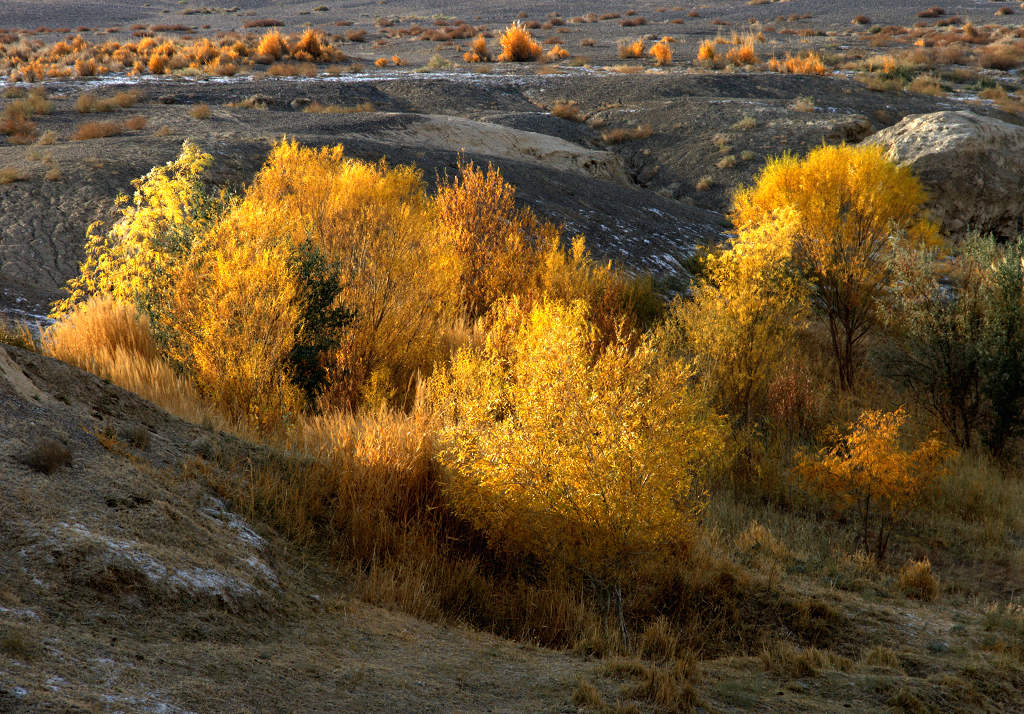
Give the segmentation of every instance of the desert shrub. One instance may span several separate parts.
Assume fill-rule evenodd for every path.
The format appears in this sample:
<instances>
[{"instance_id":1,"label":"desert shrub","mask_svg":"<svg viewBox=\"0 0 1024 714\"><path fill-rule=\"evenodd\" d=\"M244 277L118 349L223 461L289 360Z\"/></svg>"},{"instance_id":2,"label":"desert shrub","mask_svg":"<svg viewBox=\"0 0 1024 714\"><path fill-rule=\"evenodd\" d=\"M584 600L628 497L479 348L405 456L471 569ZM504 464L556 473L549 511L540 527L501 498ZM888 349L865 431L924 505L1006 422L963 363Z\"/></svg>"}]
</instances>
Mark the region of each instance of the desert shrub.
<instances>
[{"instance_id":1,"label":"desert shrub","mask_svg":"<svg viewBox=\"0 0 1024 714\"><path fill-rule=\"evenodd\" d=\"M924 190L910 171L887 160L879 147L854 147L844 145L815 148L803 160L788 154L768 162L758 175L754 186L736 192L731 217L739 231L772 225L780 211L791 211L794 222L792 255L799 268L813 281L812 304L825 320L829 333L841 389L852 388L860 359L860 345L877 323L879 299L890 285L891 271L886 256L895 237L918 244L934 240L937 228L923 216Z\"/></svg>"},{"instance_id":2,"label":"desert shrub","mask_svg":"<svg viewBox=\"0 0 1024 714\"><path fill-rule=\"evenodd\" d=\"M666 41L662 40L652 46L649 51L649 55L654 59L657 66L666 66L672 64L673 54L669 45Z\"/></svg>"},{"instance_id":3,"label":"desert shrub","mask_svg":"<svg viewBox=\"0 0 1024 714\"><path fill-rule=\"evenodd\" d=\"M25 465L34 470L48 474L53 472L62 467L72 465L72 454L66 446L55 438L43 437L35 441L33 445L20 455L19 460Z\"/></svg>"},{"instance_id":4,"label":"desert shrub","mask_svg":"<svg viewBox=\"0 0 1024 714\"><path fill-rule=\"evenodd\" d=\"M287 42L278 30L271 30L262 36L256 50L259 55L271 58L273 60L279 60L284 56L289 55L289 48Z\"/></svg>"},{"instance_id":5,"label":"desert shrub","mask_svg":"<svg viewBox=\"0 0 1024 714\"><path fill-rule=\"evenodd\" d=\"M798 272L791 260L796 221L790 216L779 218L771 225L743 231L727 250L706 257L704 273L694 287L690 301L675 300L664 329L679 331L677 339L694 357L699 373L715 396L718 406L746 422L766 414L771 398L771 388L782 376L786 365L796 360L795 347L797 334L806 326L810 313L810 285Z\"/></svg>"},{"instance_id":6,"label":"desert shrub","mask_svg":"<svg viewBox=\"0 0 1024 714\"><path fill-rule=\"evenodd\" d=\"M530 291L529 283L537 273L539 258L536 246L547 242L553 234L554 227L539 221L529 209L516 207L514 199L514 189L503 180L499 172L490 165L485 171L471 163L460 164L458 176L452 179L443 179L439 184L434 204L439 238L451 253L454 261L454 274L461 303L471 319L479 317L497 300L507 294L520 294Z\"/></svg>"},{"instance_id":7,"label":"desert shrub","mask_svg":"<svg viewBox=\"0 0 1024 714\"><path fill-rule=\"evenodd\" d=\"M106 235L98 232L99 223L91 225L87 233L85 256L79 275L70 279L65 287L69 297L55 302L52 314L58 318L93 295L105 294L124 304L139 304L143 312L154 313L170 300L169 276L163 276L165 266L186 250L191 242L211 221L214 207L202 184L202 175L213 159L191 142L185 142L178 158L162 166L155 167L145 176L134 181L135 193L130 200L126 195L118 198L121 216Z\"/></svg>"},{"instance_id":8,"label":"desert shrub","mask_svg":"<svg viewBox=\"0 0 1024 714\"><path fill-rule=\"evenodd\" d=\"M541 55L542 49L525 26L518 22L516 22L506 28L499 38L502 50L497 60L505 62L518 62L535 60Z\"/></svg>"},{"instance_id":9,"label":"desert shrub","mask_svg":"<svg viewBox=\"0 0 1024 714\"><path fill-rule=\"evenodd\" d=\"M492 58L488 48L486 39L482 34L476 36L471 44L470 48L463 56L465 62L490 62Z\"/></svg>"},{"instance_id":10,"label":"desert shrub","mask_svg":"<svg viewBox=\"0 0 1024 714\"><path fill-rule=\"evenodd\" d=\"M0 169L0 185L4 185L21 181L26 181L30 177L25 172L14 168L5 167Z\"/></svg>"},{"instance_id":11,"label":"desert shrub","mask_svg":"<svg viewBox=\"0 0 1024 714\"><path fill-rule=\"evenodd\" d=\"M718 58L716 53L715 44L712 40L706 40L708 39L702 41L698 49L697 61L709 64L714 64Z\"/></svg>"},{"instance_id":12,"label":"desert shrub","mask_svg":"<svg viewBox=\"0 0 1024 714\"><path fill-rule=\"evenodd\" d=\"M622 59L639 58L643 57L645 49L645 43L643 39L638 39L634 40L620 40L617 45L618 58Z\"/></svg>"},{"instance_id":13,"label":"desert shrub","mask_svg":"<svg viewBox=\"0 0 1024 714\"><path fill-rule=\"evenodd\" d=\"M209 118L211 115L211 110L209 105L205 103L201 103L190 107L189 114L192 118L201 120Z\"/></svg>"},{"instance_id":14,"label":"desert shrub","mask_svg":"<svg viewBox=\"0 0 1024 714\"><path fill-rule=\"evenodd\" d=\"M799 467L808 480L820 489L840 512L855 505L860 523L860 541L865 552L872 552L880 561L886 553L893 523L905 515L918 503L923 492L943 475L950 452L938 439L931 437L921 442L912 450L904 450L900 443L900 432L907 416L902 407L893 412L865 411L845 434L836 434L831 445L821 450L816 458L804 457Z\"/></svg>"},{"instance_id":15,"label":"desert shrub","mask_svg":"<svg viewBox=\"0 0 1024 714\"><path fill-rule=\"evenodd\" d=\"M909 561L900 569L898 580L899 590L909 597L926 601L933 601L938 596L939 588L939 583L932 571L931 563L928 557L918 561Z\"/></svg>"},{"instance_id":16,"label":"desert shrub","mask_svg":"<svg viewBox=\"0 0 1024 714\"><path fill-rule=\"evenodd\" d=\"M572 121L582 122L586 119L580 112L578 104L574 101L559 100L552 105L551 112L554 116Z\"/></svg>"},{"instance_id":17,"label":"desert shrub","mask_svg":"<svg viewBox=\"0 0 1024 714\"><path fill-rule=\"evenodd\" d=\"M439 338L438 322L444 322L451 304L446 298L441 272L422 268L438 264L433 242L424 239L431 234L422 176L411 167L391 167L343 158L341 147L312 150L287 141L277 145L241 200L222 216L213 232L224 243L216 260L208 262L209 278L218 283L231 280L217 265L218 261L236 262L244 274L249 245L277 254L274 261L262 263L269 272L265 277L254 271L252 278L258 282L272 277L261 289L275 286L279 305L267 305L268 315L281 308L282 316L260 320L245 316L257 333L274 323L281 329L272 343L278 355L265 363L269 374L278 371L293 348L300 323L297 300L301 292L297 275L290 266L296 249L307 241L318 252L344 289L337 293L337 301L356 314L341 343L326 357L331 378L323 396L332 404L356 404L372 396L364 391L373 382L384 397L406 387L418 370L427 368L435 358ZM249 289L241 283L223 294L241 310L246 300L234 296ZM237 349L267 356L271 349L243 341ZM209 349L198 339L188 339L188 351ZM179 313L184 316L207 306L183 307ZM222 381L213 369L209 375L211 383ZM194 330L178 330L183 337L196 334ZM187 351L178 358L188 363ZM276 383L285 390L279 374Z\"/></svg>"},{"instance_id":18,"label":"desert shrub","mask_svg":"<svg viewBox=\"0 0 1024 714\"><path fill-rule=\"evenodd\" d=\"M201 180L211 158L187 141L179 158L137 180L134 198L121 198L121 217L105 235L92 227L80 275L68 282L69 297L53 307L58 317L93 295L108 295L116 302L135 307L148 318L162 357L186 373L200 393L229 421L263 433L288 429L304 411L374 404L409 405L417 378L448 357L464 320L478 318L505 295L519 295L530 304L545 295L587 302L605 341L645 328L657 313L661 302L650 283L594 261L581 241L565 249L559 229L515 204L514 191L495 169L462 164L456 178L440 180L436 198L428 199L421 174L413 168L345 159L341 147L313 150L285 141L276 146L250 186L236 198L208 192Z\"/></svg>"},{"instance_id":19,"label":"desert shrub","mask_svg":"<svg viewBox=\"0 0 1024 714\"><path fill-rule=\"evenodd\" d=\"M144 128L146 121L145 117L139 116L120 121L94 121L82 122L71 136L71 140L80 141L117 136L126 132Z\"/></svg>"},{"instance_id":20,"label":"desert shrub","mask_svg":"<svg viewBox=\"0 0 1024 714\"><path fill-rule=\"evenodd\" d=\"M128 108L140 101L141 95L137 90L119 92L110 97L102 98L91 92L84 92L78 96L75 102L75 110L80 113L108 112L118 108Z\"/></svg>"},{"instance_id":21,"label":"desert shrub","mask_svg":"<svg viewBox=\"0 0 1024 714\"><path fill-rule=\"evenodd\" d=\"M602 132L601 137L604 142L608 144L617 144L629 141L648 138L653 134L653 130L649 125L641 124L633 128L621 128L613 129Z\"/></svg>"},{"instance_id":22,"label":"desert shrub","mask_svg":"<svg viewBox=\"0 0 1024 714\"><path fill-rule=\"evenodd\" d=\"M545 61L552 62L560 60L569 57L569 52L558 44L554 44L547 53L544 53L543 58Z\"/></svg>"},{"instance_id":23,"label":"desert shrub","mask_svg":"<svg viewBox=\"0 0 1024 714\"><path fill-rule=\"evenodd\" d=\"M739 66L757 64L759 61L754 46L754 41L749 39L728 50L725 57L726 61Z\"/></svg>"},{"instance_id":24,"label":"desert shrub","mask_svg":"<svg viewBox=\"0 0 1024 714\"><path fill-rule=\"evenodd\" d=\"M292 53L299 59L312 60L319 60L324 58L325 52L321 33L311 28L307 28L292 49Z\"/></svg>"},{"instance_id":25,"label":"desert shrub","mask_svg":"<svg viewBox=\"0 0 1024 714\"><path fill-rule=\"evenodd\" d=\"M635 559L685 549L694 534L693 516L700 507L699 476L718 458L723 442L723 425L689 383L692 373L681 360L663 360L653 338L646 338L634 349L621 341L601 348L583 303L542 302L525 311L515 299L498 307L484 345L460 349L450 368L432 379L429 392L438 412L440 459L448 473L441 486L458 513L486 534L494 548L536 555L548 563L564 563L621 585Z\"/></svg>"},{"instance_id":26,"label":"desert shrub","mask_svg":"<svg viewBox=\"0 0 1024 714\"><path fill-rule=\"evenodd\" d=\"M644 329L660 311L661 299L657 297L650 280L630 276L610 263L600 264L592 258L581 237L575 238L569 250L563 247L561 233L555 225L539 219L529 208L516 206L514 188L505 181L494 167L483 169L468 161L460 165L458 176L440 180L433 206L436 235L451 274L450 288L455 293L460 311L471 319L483 316L490 307L505 296L516 295L528 302L547 296L567 301L582 300L590 307L591 317L605 339L611 339L618 331Z\"/></svg>"},{"instance_id":27,"label":"desert shrub","mask_svg":"<svg viewBox=\"0 0 1024 714\"><path fill-rule=\"evenodd\" d=\"M929 252L904 252L893 261L898 278L889 322L894 339L892 351L885 356L888 369L914 394L920 404L939 419L957 445L967 450L974 442L974 433L980 429L987 446L999 455L1008 441L1018 433L1022 424L1021 401L1024 397L1024 268L1021 264L1024 246L1020 239L999 246L992 238L971 237L950 265L938 262Z\"/></svg>"}]
</instances>

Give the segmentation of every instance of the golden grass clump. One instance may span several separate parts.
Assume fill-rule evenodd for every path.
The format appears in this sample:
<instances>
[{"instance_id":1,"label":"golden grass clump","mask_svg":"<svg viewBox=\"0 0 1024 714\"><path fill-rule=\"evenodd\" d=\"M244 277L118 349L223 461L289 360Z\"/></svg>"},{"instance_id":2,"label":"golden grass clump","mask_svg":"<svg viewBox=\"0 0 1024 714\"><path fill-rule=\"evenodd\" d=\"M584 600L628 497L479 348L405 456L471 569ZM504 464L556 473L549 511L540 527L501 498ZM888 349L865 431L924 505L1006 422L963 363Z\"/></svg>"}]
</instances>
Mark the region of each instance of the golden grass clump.
<instances>
[{"instance_id":1,"label":"golden grass clump","mask_svg":"<svg viewBox=\"0 0 1024 714\"><path fill-rule=\"evenodd\" d=\"M321 34L311 28L307 28L292 49L292 53L295 58L299 60L308 61L319 60L324 56L325 50ZM264 54L258 47L258 51L262 54Z\"/></svg>"},{"instance_id":2,"label":"golden grass clump","mask_svg":"<svg viewBox=\"0 0 1024 714\"><path fill-rule=\"evenodd\" d=\"M524 25L517 21L507 27L499 38L502 49L497 61L510 62L536 61L540 56L542 51L540 44L535 41L531 33Z\"/></svg>"},{"instance_id":3,"label":"golden grass clump","mask_svg":"<svg viewBox=\"0 0 1024 714\"><path fill-rule=\"evenodd\" d=\"M708 64L714 64L719 60L716 51L716 45L714 41L706 39L707 40L702 41L698 49L697 60L700 62Z\"/></svg>"},{"instance_id":4,"label":"golden grass clump","mask_svg":"<svg viewBox=\"0 0 1024 714\"><path fill-rule=\"evenodd\" d=\"M556 43L548 52L544 53L543 57L545 61L550 62L566 59L570 53L565 49Z\"/></svg>"},{"instance_id":5,"label":"golden grass clump","mask_svg":"<svg viewBox=\"0 0 1024 714\"><path fill-rule=\"evenodd\" d=\"M492 57L488 48L486 38L481 34L475 37L471 44L470 48L463 56L464 61L468 63L483 62L488 62L492 61Z\"/></svg>"},{"instance_id":6,"label":"golden grass clump","mask_svg":"<svg viewBox=\"0 0 1024 714\"><path fill-rule=\"evenodd\" d=\"M70 139L77 141L89 140L114 136L124 133L126 127L121 121L89 121L83 123L77 127Z\"/></svg>"},{"instance_id":7,"label":"golden grass clump","mask_svg":"<svg viewBox=\"0 0 1024 714\"><path fill-rule=\"evenodd\" d=\"M91 113L108 112L120 108L130 108L140 101L141 93L137 90L120 91L111 97L102 98L91 92L84 92L77 97L75 103L75 110L79 113Z\"/></svg>"},{"instance_id":8,"label":"golden grass clump","mask_svg":"<svg viewBox=\"0 0 1024 714\"><path fill-rule=\"evenodd\" d=\"M190 108L189 114L192 118L201 120L204 119L208 119L211 115L211 109L208 103L199 103Z\"/></svg>"},{"instance_id":9,"label":"golden grass clump","mask_svg":"<svg viewBox=\"0 0 1024 714\"><path fill-rule=\"evenodd\" d=\"M620 40L617 45L618 58L622 59L630 59L643 57L645 49L645 41L639 38L635 40Z\"/></svg>"},{"instance_id":10,"label":"golden grass clump","mask_svg":"<svg viewBox=\"0 0 1024 714\"><path fill-rule=\"evenodd\" d=\"M672 64L673 54L669 43L664 40L661 40L653 45L649 51L649 55L654 59L657 66L667 66Z\"/></svg>"},{"instance_id":11,"label":"golden grass clump","mask_svg":"<svg viewBox=\"0 0 1024 714\"><path fill-rule=\"evenodd\" d=\"M769 69L773 71L794 74L807 74L822 75L826 73L827 69L818 53L812 51L803 56L793 56L788 54L784 60L780 60L774 57L768 61Z\"/></svg>"},{"instance_id":12,"label":"golden grass clump","mask_svg":"<svg viewBox=\"0 0 1024 714\"><path fill-rule=\"evenodd\" d=\"M726 61L739 66L751 65L756 64L760 61L755 51L753 39L747 39L740 44L729 49L726 53L725 57Z\"/></svg>"},{"instance_id":13,"label":"golden grass clump","mask_svg":"<svg viewBox=\"0 0 1024 714\"><path fill-rule=\"evenodd\" d=\"M258 54L276 61L289 54L289 48L287 42L281 33L277 29L272 29L262 36L257 46L256 50Z\"/></svg>"},{"instance_id":14,"label":"golden grass clump","mask_svg":"<svg viewBox=\"0 0 1024 714\"><path fill-rule=\"evenodd\" d=\"M574 101L557 100L552 106L551 112L554 116L572 121L580 122L585 121L585 117L580 112L578 104Z\"/></svg>"},{"instance_id":15,"label":"golden grass clump","mask_svg":"<svg viewBox=\"0 0 1024 714\"><path fill-rule=\"evenodd\" d=\"M607 144L617 144L629 141L649 138L653 134L653 129L648 125L642 124L632 128L621 128L613 129L603 132L601 136L603 141Z\"/></svg>"},{"instance_id":16,"label":"golden grass clump","mask_svg":"<svg viewBox=\"0 0 1024 714\"><path fill-rule=\"evenodd\" d=\"M44 353L98 375L161 406L168 411L183 418L198 422L209 419L210 415L189 382L161 359L146 318L132 308L105 296L97 296L43 331L40 347Z\"/></svg>"},{"instance_id":17,"label":"golden grass clump","mask_svg":"<svg viewBox=\"0 0 1024 714\"><path fill-rule=\"evenodd\" d=\"M939 582L932 570L931 562L927 557L918 561L909 561L900 569L898 583L900 591L909 597L925 601L934 601L939 593Z\"/></svg>"}]
</instances>

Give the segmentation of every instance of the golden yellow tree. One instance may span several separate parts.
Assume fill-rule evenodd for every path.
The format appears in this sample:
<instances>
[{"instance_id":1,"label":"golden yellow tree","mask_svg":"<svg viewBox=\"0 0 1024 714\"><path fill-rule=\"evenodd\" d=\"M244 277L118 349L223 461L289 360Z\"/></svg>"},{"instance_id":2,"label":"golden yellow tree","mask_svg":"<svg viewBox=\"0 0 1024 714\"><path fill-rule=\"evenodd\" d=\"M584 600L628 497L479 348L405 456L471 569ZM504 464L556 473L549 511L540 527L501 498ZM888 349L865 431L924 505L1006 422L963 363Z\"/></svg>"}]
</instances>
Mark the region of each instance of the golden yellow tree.
<instances>
[{"instance_id":1,"label":"golden yellow tree","mask_svg":"<svg viewBox=\"0 0 1024 714\"><path fill-rule=\"evenodd\" d=\"M430 209L421 173L414 168L345 158L341 146L314 149L286 140L276 145L232 216L242 233L267 239L283 235L293 246L308 241L329 260L336 261L341 276L340 302L353 311L355 317L332 358L329 386L323 399L340 406L355 406L364 401L400 399L418 371L427 371L440 352L440 327L449 321L455 309L450 269L445 267L438 241L434 239Z\"/></svg>"},{"instance_id":2,"label":"golden yellow tree","mask_svg":"<svg viewBox=\"0 0 1024 714\"><path fill-rule=\"evenodd\" d=\"M164 165L155 167L144 176L133 181L134 197L118 196L120 217L106 234L98 232L98 222L88 228L85 256L78 275L69 280L66 287L69 296L55 303L51 315L57 318L93 295L109 294L120 302L140 304L146 309L166 300L177 261L191 250L191 243L217 214L219 204L203 190L202 177L213 158L190 141L185 141L178 157Z\"/></svg>"},{"instance_id":3,"label":"golden yellow tree","mask_svg":"<svg viewBox=\"0 0 1024 714\"><path fill-rule=\"evenodd\" d=\"M469 317L475 319L483 314L496 300L505 295L532 291L538 263L538 243L558 233L554 227L538 220L528 208L517 207L515 203L515 189L503 179L499 171L491 165L484 170L469 162L461 162L457 177L451 180L443 179L439 182L434 208L438 239L450 253L461 301Z\"/></svg>"},{"instance_id":4,"label":"golden yellow tree","mask_svg":"<svg viewBox=\"0 0 1024 714\"><path fill-rule=\"evenodd\" d=\"M886 160L880 147L856 147L844 145L818 147L802 159L788 154L770 161L758 175L755 184L736 193L731 217L739 232L775 223L780 210L792 211L796 221L792 256L814 283L814 304L827 323L837 367L840 389L853 387L861 342L876 323L877 301L891 278L886 260L891 240L901 237L914 242L933 241L937 230L921 213L926 194L911 172Z\"/></svg>"},{"instance_id":5,"label":"golden yellow tree","mask_svg":"<svg viewBox=\"0 0 1024 714\"><path fill-rule=\"evenodd\" d=\"M862 544L866 552L871 552L872 520L876 510L878 521L874 552L880 560L885 555L893 522L913 507L925 489L939 479L945 471L945 465L952 452L935 437L928 438L909 451L900 446L900 430L906 419L906 411L901 407L893 412L865 411L845 434L838 436L834 445L821 451L816 458L804 457L799 468L807 478L831 498L841 510L855 505L860 512Z\"/></svg>"},{"instance_id":6,"label":"golden yellow tree","mask_svg":"<svg viewBox=\"0 0 1024 714\"><path fill-rule=\"evenodd\" d=\"M781 212L772 223L744 229L727 250L706 258L706 272L693 289L692 299L687 301L677 298L672 305L665 329L679 331L684 338L686 349L692 352L698 372L718 396L721 407L738 416L742 422L749 422L765 408L770 388L787 363L795 359L796 336L806 325L810 312L808 283L796 270L791 259L792 244L797 222L791 212Z\"/></svg>"},{"instance_id":7,"label":"golden yellow tree","mask_svg":"<svg viewBox=\"0 0 1024 714\"><path fill-rule=\"evenodd\" d=\"M586 304L543 301L526 310L514 299L500 305L484 346L460 350L450 368L430 381L430 395L439 417L440 460L447 472L443 489L457 512L482 531L497 548L535 554L549 563L565 563L620 585L628 577L634 558L659 557L692 538L694 513L701 507L699 476L717 460L723 447L724 424L690 386L691 371L682 361L665 359L648 338L634 349L620 342L598 350L596 331L586 318Z\"/></svg>"}]
</instances>

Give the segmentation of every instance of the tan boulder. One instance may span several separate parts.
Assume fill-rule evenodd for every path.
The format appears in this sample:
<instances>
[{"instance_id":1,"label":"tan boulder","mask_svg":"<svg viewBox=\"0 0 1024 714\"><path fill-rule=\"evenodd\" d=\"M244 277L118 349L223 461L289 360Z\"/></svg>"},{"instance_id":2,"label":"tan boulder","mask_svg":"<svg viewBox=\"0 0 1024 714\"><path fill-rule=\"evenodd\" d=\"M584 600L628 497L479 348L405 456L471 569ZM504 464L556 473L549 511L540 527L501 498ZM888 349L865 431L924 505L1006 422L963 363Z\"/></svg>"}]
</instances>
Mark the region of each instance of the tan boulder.
<instances>
[{"instance_id":1,"label":"tan boulder","mask_svg":"<svg viewBox=\"0 0 1024 714\"><path fill-rule=\"evenodd\" d=\"M908 116L898 123L871 136L865 143L883 146L890 161L912 168L929 192L929 207L945 233L955 238L972 229L1006 238L1016 236L1020 231L1024 205L1024 127L967 111L944 111Z\"/></svg>"}]
</instances>

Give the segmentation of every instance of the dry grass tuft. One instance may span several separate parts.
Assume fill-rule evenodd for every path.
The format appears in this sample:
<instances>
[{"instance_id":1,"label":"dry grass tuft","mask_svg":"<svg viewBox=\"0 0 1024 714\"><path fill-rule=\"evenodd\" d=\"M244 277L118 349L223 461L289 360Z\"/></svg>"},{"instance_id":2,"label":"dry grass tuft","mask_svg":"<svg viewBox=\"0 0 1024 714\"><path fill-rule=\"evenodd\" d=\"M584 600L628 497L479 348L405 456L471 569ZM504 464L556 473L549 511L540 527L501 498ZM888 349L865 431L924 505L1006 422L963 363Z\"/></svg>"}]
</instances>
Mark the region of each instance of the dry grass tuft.
<instances>
[{"instance_id":1,"label":"dry grass tuft","mask_svg":"<svg viewBox=\"0 0 1024 714\"><path fill-rule=\"evenodd\" d=\"M883 645L878 645L865 651L861 657L860 662L869 667L883 668L898 671L903 671L902 663L897 653L890 648Z\"/></svg>"},{"instance_id":2,"label":"dry grass tuft","mask_svg":"<svg viewBox=\"0 0 1024 714\"><path fill-rule=\"evenodd\" d=\"M211 109L208 103L200 103L190 108L189 115L193 118L199 120L208 119L211 115Z\"/></svg>"},{"instance_id":3,"label":"dry grass tuft","mask_svg":"<svg viewBox=\"0 0 1024 714\"><path fill-rule=\"evenodd\" d=\"M144 116L135 116L122 121L94 121L86 122L78 127L70 138L75 141L88 140L116 136L131 131L136 131L144 128L147 122Z\"/></svg>"},{"instance_id":4,"label":"dry grass tuft","mask_svg":"<svg viewBox=\"0 0 1024 714\"><path fill-rule=\"evenodd\" d=\"M551 109L551 113L555 116L564 119L577 122L583 122L587 118L580 112L578 104L574 101L559 100L554 103Z\"/></svg>"},{"instance_id":5,"label":"dry grass tuft","mask_svg":"<svg viewBox=\"0 0 1024 714\"><path fill-rule=\"evenodd\" d=\"M668 42L667 43L664 39L653 45L649 51L649 55L654 59L657 66L667 66L672 64L673 54Z\"/></svg>"},{"instance_id":6,"label":"dry grass tuft","mask_svg":"<svg viewBox=\"0 0 1024 714\"><path fill-rule=\"evenodd\" d=\"M736 131L748 131L757 127L758 123L756 119L748 115L746 115L732 125L731 128Z\"/></svg>"},{"instance_id":7,"label":"dry grass tuft","mask_svg":"<svg viewBox=\"0 0 1024 714\"><path fill-rule=\"evenodd\" d=\"M727 51L725 57L726 61L738 66L754 65L760 61L756 53L753 39L748 39L741 44L731 48Z\"/></svg>"},{"instance_id":8,"label":"dry grass tuft","mask_svg":"<svg viewBox=\"0 0 1024 714\"><path fill-rule=\"evenodd\" d=\"M519 22L515 22L502 33L499 39L503 52L497 57L500 62L512 62L535 61L541 56L542 49L525 26Z\"/></svg>"},{"instance_id":9,"label":"dry grass tuft","mask_svg":"<svg viewBox=\"0 0 1024 714\"><path fill-rule=\"evenodd\" d=\"M44 652L44 648L32 637L27 628L16 626L8 628L0 638L0 651L9 657L24 662L29 662L35 659Z\"/></svg>"},{"instance_id":10,"label":"dry grass tuft","mask_svg":"<svg viewBox=\"0 0 1024 714\"><path fill-rule=\"evenodd\" d=\"M581 707L589 707L599 711L603 711L607 709L606 703L600 693L595 686L584 678L580 677L577 681L573 694L573 703Z\"/></svg>"},{"instance_id":11,"label":"dry grass tuft","mask_svg":"<svg viewBox=\"0 0 1024 714\"><path fill-rule=\"evenodd\" d=\"M813 51L804 56L795 56L787 55L783 61L773 57L768 62L769 69L773 71L795 74L807 74L822 75L826 73L827 69L819 55Z\"/></svg>"},{"instance_id":12,"label":"dry grass tuft","mask_svg":"<svg viewBox=\"0 0 1024 714\"><path fill-rule=\"evenodd\" d=\"M287 42L282 34L277 30L269 30L261 39L256 49L257 54L275 60L279 60L283 57L289 55L289 48Z\"/></svg>"},{"instance_id":13,"label":"dry grass tuft","mask_svg":"<svg viewBox=\"0 0 1024 714\"><path fill-rule=\"evenodd\" d=\"M767 672L784 679L797 679L817 676L821 671L850 671L855 664L849 659L833 652L812 647L804 648L785 641L780 641L766 648L761 655L761 662Z\"/></svg>"},{"instance_id":14,"label":"dry grass tuft","mask_svg":"<svg viewBox=\"0 0 1024 714\"><path fill-rule=\"evenodd\" d=\"M939 583L932 570L930 561L927 557L921 560L908 562L900 570L898 581L900 591L909 597L925 601L934 601L939 594Z\"/></svg>"},{"instance_id":15,"label":"dry grass tuft","mask_svg":"<svg viewBox=\"0 0 1024 714\"><path fill-rule=\"evenodd\" d=\"M543 59L548 62L552 62L568 58L570 53L558 44L555 44L550 50L543 55Z\"/></svg>"},{"instance_id":16,"label":"dry grass tuft","mask_svg":"<svg viewBox=\"0 0 1024 714\"><path fill-rule=\"evenodd\" d=\"M201 403L190 384L160 358L146 318L109 298L95 297L44 331L40 344L44 353L98 375L159 405L177 416L199 423L210 420L210 413Z\"/></svg>"},{"instance_id":17,"label":"dry grass tuft","mask_svg":"<svg viewBox=\"0 0 1024 714\"><path fill-rule=\"evenodd\" d=\"M486 38L481 34L475 37L471 44L470 48L463 56L464 61L468 63L481 62L488 62L492 61L492 57L488 48Z\"/></svg>"},{"instance_id":18,"label":"dry grass tuft","mask_svg":"<svg viewBox=\"0 0 1024 714\"><path fill-rule=\"evenodd\" d=\"M5 318L0 318L0 344L12 345L26 350L35 351L38 349L35 338L30 328L23 323L18 322Z\"/></svg>"},{"instance_id":19,"label":"dry grass tuft","mask_svg":"<svg viewBox=\"0 0 1024 714\"><path fill-rule=\"evenodd\" d=\"M706 64L715 64L718 60L716 52L716 46L714 41L707 39L702 41L698 49L697 58L698 61Z\"/></svg>"},{"instance_id":20,"label":"dry grass tuft","mask_svg":"<svg viewBox=\"0 0 1024 714\"><path fill-rule=\"evenodd\" d=\"M68 448L58 440L48 437L42 437L32 446L19 457L20 462L36 471L49 474L61 468L72 464L72 455Z\"/></svg>"},{"instance_id":21,"label":"dry grass tuft","mask_svg":"<svg viewBox=\"0 0 1024 714\"><path fill-rule=\"evenodd\" d=\"M799 96L793 100L789 106L793 111L802 112L812 112L815 110L815 106L813 98L808 96Z\"/></svg>"},{"instance_id":22,"label":"dry grass tuft","mask_svg":"<svg viewBox=\"0 0 1024 714\"><path fill-rule=\"evenodd\" d=\"M333 114L342 114L367 113L376 111L375 105L368 101L359 103L351 106L329 105L314 101L302 110L306 113Z\"/></svg>"},{"instance_id":23,"label":"dry grass tuft","mask_svg":"<svg viewBox=\"0 0 1024 714\"><path fill-rule=\"evenodd\" d=\"M19 169L9 168L0 168L0 185L8 184L27 180L29 176Z\"/></svg>"},{"instance_id":24,"label":"dry grass tuft","mask_svg":"<svg viewBox=\"0 0 1024 714\"><path fill-rule=\"evenodd\" d=\"M912 92L933 96L944 96L946 93L937 78L932 75L926 74L920 74L912 81L907 85L907 89Z\"/></svg>"},{"instance_id":25,"label":"dry grass tuft","mask_svg":"<svg viewBox=\"0 0 1024 714\"><path fill-rule=\"evenodd\" d=\"M644 56L645 46L644 40L639 38L635 40L620 40L617 45L617 51L619 59L628 59L641 58Z\"/></svg>"},{"instance_id":26,"label":"dry grass tuft","mask_svg":"<svg viewBox=\"0 0 1024 714\"><path fill-rule=\"evenodd\" d=\"M621 128L609 130L602 133L601 137L603 142L607 144L619 144L628 141L644 139L649 138L653 132L652 128L648 125L641 124L634 128Z\"/></svg>"}]
</instances>

